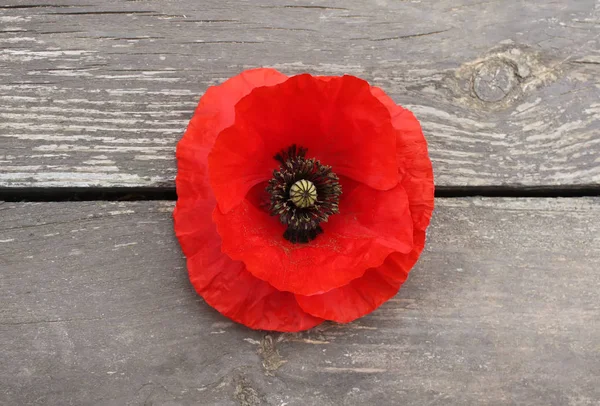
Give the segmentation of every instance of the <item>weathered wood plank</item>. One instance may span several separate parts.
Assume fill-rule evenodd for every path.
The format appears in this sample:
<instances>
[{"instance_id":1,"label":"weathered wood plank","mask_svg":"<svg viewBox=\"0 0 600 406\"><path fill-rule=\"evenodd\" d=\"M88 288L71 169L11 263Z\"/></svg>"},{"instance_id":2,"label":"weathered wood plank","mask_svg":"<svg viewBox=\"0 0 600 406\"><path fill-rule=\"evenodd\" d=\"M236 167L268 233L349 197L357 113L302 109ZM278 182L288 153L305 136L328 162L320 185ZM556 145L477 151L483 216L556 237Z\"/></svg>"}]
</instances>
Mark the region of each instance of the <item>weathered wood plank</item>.
<instances>
[{"instance_id":1,"label":"weathered wood plank","mask_svg":"<svg viewBox=\"0 0 600 406\"><path fill-rule=\"evenodd\" d=\"M241 1L227 0L160 2L146 0L127 2L108 0L37 2L30 0L9 0L0 7L0 186L170 186L175 175L174 148L202 91L247 67L273 66L289 74L307 71L320 74L356 74L387 90L397 102L412 108L422 121L430 143L438 185L600 185L600 45L600 4L597 0L513 2L501 1L443 0L434 2L380 1L366 3L360 0L317 2L286 0Z\"/></svg>"},{"instance_id":2,"label":"weathered wood plank","mask_svg":"<svg viewBox=\"0 0 600 406\"><path fill-rule=\"evenodd\" d=\"M327 324L302 334L263 334L229 322L198 299L187 281L183 258L171 231L171 202L0 204L0 403L10 405L121 404L220 405L426 405L596 405L600 395L600 303L597 298L600 285L600 198L563 199L472 199L439 199L426 252L399 295L371 315L348 325Z\"/></svg>"}]
</instances>

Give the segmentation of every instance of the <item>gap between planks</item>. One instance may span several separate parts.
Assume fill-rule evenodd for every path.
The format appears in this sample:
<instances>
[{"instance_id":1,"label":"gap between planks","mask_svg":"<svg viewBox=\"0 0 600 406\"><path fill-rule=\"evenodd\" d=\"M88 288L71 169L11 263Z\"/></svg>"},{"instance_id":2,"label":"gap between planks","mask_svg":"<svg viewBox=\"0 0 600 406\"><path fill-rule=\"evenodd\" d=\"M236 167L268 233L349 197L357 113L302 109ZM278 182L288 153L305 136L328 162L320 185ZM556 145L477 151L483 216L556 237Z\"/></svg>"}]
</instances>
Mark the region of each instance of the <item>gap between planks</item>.
<instances>
[{"instance_id":1,"label":"gap between planks","mask_svg":"<svg viewBox=\"0 0 600 406\"><path fill-rule=\"evenodd\" d=\"M77 187L41 188L37 187L13 188L0 188L0 201L17 202L46 202L81 201L152 201L161 200L174 201L178 199L175 188L171 186L165 187L101 187L97 188ZM435 198L490 197L537 198L584 197L600 196L600 185L572 185L570 186L541 186L533 187L511 186L480 186L476 187L446 186L436 186Z\"/></svg>"}]
</instances>

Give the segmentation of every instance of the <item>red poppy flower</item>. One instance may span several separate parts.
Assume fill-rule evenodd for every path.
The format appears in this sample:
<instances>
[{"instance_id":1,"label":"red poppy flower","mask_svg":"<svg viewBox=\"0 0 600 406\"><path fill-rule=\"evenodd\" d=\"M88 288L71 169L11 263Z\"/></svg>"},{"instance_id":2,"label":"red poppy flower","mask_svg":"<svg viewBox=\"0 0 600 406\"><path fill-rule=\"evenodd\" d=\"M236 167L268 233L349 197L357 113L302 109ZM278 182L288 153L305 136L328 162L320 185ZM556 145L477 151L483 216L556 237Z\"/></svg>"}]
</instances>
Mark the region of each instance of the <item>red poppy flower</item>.
<instances>
[{"instance_id":1,"label":"red poppy flower","mask_svg":"<svg viewBox=\"0 0 600 406\"><path fill-rule=\"evenodd\" d=\"M178 199L174 214L176 234L186 257L191 283L206 302L231 319L255 329L294 331L308 329L326 320L348 322L369 313L396 294L424 247L425 233L433 208L433 175L426 144L419 123L411 112L397 105L381 90L356 77L316 77L306 74L288 77L273 69L256 69L243 72L220 85L208 89L202 98L177 149L178 171L176 182Z\"/></svg>"}]
</instances>

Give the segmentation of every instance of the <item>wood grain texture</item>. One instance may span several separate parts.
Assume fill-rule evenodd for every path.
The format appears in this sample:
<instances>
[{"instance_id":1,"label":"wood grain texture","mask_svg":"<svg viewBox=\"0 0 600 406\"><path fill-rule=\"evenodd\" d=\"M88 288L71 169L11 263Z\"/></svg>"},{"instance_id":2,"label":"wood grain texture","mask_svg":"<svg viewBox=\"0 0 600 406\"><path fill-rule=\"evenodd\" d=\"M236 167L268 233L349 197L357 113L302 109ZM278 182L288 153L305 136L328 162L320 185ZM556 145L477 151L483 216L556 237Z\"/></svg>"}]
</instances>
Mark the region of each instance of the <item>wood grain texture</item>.
<instances>
[{"instance_id":1,"label":"wood grain texture","mask_svg":"<svg viewBox=\"0 0 600 406\"><path fill-rule=\"evenodd\" d=\"M51 186L171 186L175 174L174 149L200 96L208 86L216 84L246 68L271 65L287 74L306 72L329 75L356 74L383 88L398 102L412 109L422 122L430 145L438 185L450 186L495 185L600 185L600 2L596 0L558 1L495 1L451 0L429 1L354 0L319 2L286 0L130 1L105 0L40 2L33 0L6 0L0 8L0 187Z\"/></svg>"},{"instance_id":2,"label":"wood grain texture","mask_svg":"<svg viewBox=\"0 0 600 406\"><path fill-rule=\"evenodd\" d=\"M600 285L600 199L471 199L439 199L425 253L398 296L370 315L349 325L325 324L309 332L296 334L264 334L233 324L208 307L193 292L186 275L184 260L172 233L171 202L0 204L0 403L8 405L289 405L544 405L597 405L600 398L600 303L597 298Z\"/></svg>"}]
</instances>

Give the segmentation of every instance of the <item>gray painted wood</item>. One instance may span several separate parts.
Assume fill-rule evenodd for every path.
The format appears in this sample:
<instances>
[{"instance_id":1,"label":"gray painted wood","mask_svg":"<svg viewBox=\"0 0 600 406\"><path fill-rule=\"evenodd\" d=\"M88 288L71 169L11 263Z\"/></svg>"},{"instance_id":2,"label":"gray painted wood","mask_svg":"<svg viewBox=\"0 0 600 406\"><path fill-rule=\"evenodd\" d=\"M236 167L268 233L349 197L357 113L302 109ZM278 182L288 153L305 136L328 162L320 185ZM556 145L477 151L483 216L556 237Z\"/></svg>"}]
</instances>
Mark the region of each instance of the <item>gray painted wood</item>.
<instances>
[{"instance_id":1,"label":"gray painted wood","mask_svg":"<svg viewBox=\"0 0 600 406\"><path fill-rule=\"evenodd\" d=\"M308 71L321 75L356 74L385 89L396 101L412 109L421 120L430 143L438 185L600 185L600 45L600 3L596 0L558 1L490 1L456 0L425 1L357 0L319 2L286 0L238 1L229 0L177 1L58 0L51 3L31 0L6 0L0 7L0 187L49 186L171 186L175 173L174 149L203 90L244 69L259 66L272 66L288 74Z\"/></svg>"},{"instance_id":2,"label":"gray painted wood","mask_svg":"<svg viewBox=\"0 0 600 406\"><path fill-rule=\"evenodd\" d=\"M600 288L600 198L561 199L470 199L438 199L427 248L400 294L374 313L349 325L326 324L308 332L296 334L269 334L249 330L220 316L195 295L187 279L184 260L172 233L172 202L3 203L0 207L0 404L19 405L304 405L597 405L600 398L600 302L597 295Z\"/></svg>"}]
</instances>

